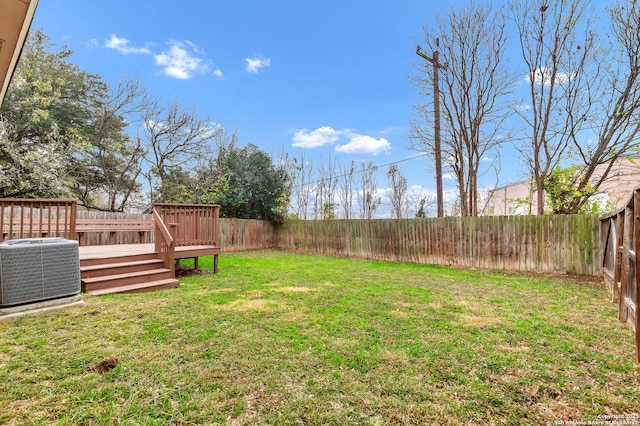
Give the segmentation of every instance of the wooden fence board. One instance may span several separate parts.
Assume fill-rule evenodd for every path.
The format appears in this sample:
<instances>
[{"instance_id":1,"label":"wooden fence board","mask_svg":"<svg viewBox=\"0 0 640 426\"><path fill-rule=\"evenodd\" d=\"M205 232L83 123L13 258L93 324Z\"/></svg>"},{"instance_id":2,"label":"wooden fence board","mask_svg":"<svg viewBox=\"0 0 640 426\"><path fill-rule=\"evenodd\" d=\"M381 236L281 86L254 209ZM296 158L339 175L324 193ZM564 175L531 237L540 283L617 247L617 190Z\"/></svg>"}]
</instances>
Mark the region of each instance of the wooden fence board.
<instances>
[{"instance_id":1,"label":"wooden fence board","mask_svg":"<svg viewBox=\"0 0 640 426\"><path fill-rule=\"evenodd\" d=\"M597 261L600 257L598 216L593 215L574 216L527 216L460 218L455 217L424 219L390 220L343 220L315 221L289 220L274 229L274 248L290 251L358 257L381 260L448 265L465 268L499 269L551 273L564 273L595 276L602 275Z\"/></svg>"}]
</instances>

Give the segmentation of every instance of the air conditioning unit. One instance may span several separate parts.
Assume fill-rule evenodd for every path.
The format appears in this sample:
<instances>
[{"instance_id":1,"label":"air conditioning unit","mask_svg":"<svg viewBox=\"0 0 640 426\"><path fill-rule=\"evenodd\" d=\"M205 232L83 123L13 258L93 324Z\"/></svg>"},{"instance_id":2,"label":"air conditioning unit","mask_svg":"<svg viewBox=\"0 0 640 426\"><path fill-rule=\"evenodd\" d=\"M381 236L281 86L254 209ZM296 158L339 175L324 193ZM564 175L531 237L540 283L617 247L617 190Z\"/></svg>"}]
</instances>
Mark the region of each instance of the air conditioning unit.
<instances>
[{"instance_id":1,"label":"air conditioning unit","mask_svg":"<svg viewBox=\"0 0 640 426\"><path fill-rule=\"evenodd\" d=\"M6 241L0 244L0 307L16 305L41 301L74 295L80 293L80 274L78 242L61 238L29 238Z\"/></svg>"}]
</instances>

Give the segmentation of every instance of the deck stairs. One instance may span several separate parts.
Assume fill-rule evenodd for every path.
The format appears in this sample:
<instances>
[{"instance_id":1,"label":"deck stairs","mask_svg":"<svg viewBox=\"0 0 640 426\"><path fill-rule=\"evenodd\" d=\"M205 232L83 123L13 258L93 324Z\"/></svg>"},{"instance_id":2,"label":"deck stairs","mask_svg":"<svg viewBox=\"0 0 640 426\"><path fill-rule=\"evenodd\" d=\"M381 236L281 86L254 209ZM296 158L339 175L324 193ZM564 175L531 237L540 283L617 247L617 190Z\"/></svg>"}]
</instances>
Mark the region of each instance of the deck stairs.
<instances>
[{"instance_id":1,"label":"deck stairs","mask_svg":"<svg viewBox=\"0 0 640 426\"><path fill-rule=\"evenodd\" d=\"M81 291L95 295L102 295L114 293L138 293L179 287L180 282L174 278L171 270L164 267L159 255L155 253L145 253L143 254L125 254L121 256L102 258L88 258L80 260L81 282Z\"/></svg>"}]
</instances>

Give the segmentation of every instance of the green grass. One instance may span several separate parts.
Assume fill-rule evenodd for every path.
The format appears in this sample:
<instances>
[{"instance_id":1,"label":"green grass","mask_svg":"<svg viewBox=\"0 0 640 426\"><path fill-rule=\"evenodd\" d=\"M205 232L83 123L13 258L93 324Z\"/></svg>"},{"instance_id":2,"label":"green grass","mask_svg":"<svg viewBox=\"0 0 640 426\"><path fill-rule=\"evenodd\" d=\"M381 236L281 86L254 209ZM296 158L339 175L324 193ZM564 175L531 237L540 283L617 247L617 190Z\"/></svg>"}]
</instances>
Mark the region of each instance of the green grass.
<instances>
[{"instance_id":1,"label":"green grass","mask_svg":"<svg viewBox=\"0 0 640 426\"><path fill-rule=\"evenodd\" d=\"M180 289L145 294L98 297L85 296L85 308L0 323L0 424L356 424L550 424L562 420L596 421L599 415L636 413L640 404L640 373L634 366L634 338L631 328L618 322L608 292L601 287L572 281L455 270L444 267L363 261L269 252L222 254L218 276L209 273L183 278ZM103 375L86 369L109 357L118 357L119 366Z\"/></svg>"}]
</instances>

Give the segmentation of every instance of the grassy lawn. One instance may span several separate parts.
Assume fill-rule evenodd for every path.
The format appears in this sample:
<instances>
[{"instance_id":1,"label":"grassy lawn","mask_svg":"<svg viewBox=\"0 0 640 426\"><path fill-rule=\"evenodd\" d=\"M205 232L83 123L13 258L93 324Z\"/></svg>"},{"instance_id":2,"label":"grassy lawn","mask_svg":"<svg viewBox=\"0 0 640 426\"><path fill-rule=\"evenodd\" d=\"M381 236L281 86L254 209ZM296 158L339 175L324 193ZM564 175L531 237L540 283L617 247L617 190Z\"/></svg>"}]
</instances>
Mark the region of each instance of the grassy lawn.
<instances>
[{"instance_id":1,"label":"grassy lawn","mask_svg":"<svg viewBox=\"0 0 640 426\"><path fill-rule=\"evenodd\" d=\"M616 310L604 288L570 281L459 271L443 267L363 261L269 252L222 254L218 276L209 273L183 278L180 289L145 294L98 297L85 296L86 307L48 315L0 323L0 424L359 424L550 424L562 420L596 421L600 415L640 413L640 372L635 367L633 330L616 320ZM119 358L117 367L103 374L88 369L110 356Z\"/></svg>"}]
</instances>

